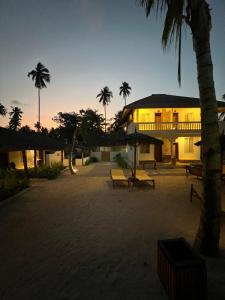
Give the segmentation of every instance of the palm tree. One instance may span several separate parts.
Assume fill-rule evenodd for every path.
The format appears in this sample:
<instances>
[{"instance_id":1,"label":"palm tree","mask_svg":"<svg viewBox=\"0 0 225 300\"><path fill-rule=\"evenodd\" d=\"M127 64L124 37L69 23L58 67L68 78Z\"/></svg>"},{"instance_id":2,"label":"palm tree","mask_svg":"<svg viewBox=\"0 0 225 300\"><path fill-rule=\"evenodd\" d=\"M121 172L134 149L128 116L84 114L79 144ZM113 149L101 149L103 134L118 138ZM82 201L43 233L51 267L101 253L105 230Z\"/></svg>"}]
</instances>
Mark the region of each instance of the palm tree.
<instances>
[{"instance_id":1,"label":"palm tree","mask_svg":"<svg viewBox=\"0 0 225 300\"><path fill-rule=\"evenodd\" d=\"M0 114L1 116L5 116L7 112L6 108L4 107L5 106L0 103Z\"/></svg>"},{"instance_id":2,"label":"palm tree","mask_svg":"<svg viewBox=\"0 0 225 300\"><path fill-rule=\"evenodd\" d=\"M219 251L221 199L220 180L221 170L220 159L221 155L220 151L219 132L217 113L217 106L213 76L213 67L210 46L211 17L209 5L206 0L137 0L139 4L145 8L147 18L153 9L158 13L165 13L165 19L162 37L162 46L167 47L173 40L178 50L178 82L181 83L181 66L180 62L181 54L182 30L184 24L187 24L191 31L196 59L201 112L202 136L203 170L203 204L200 218L200 222L194 245L202 253L208 255L215 255Z\"/></svg>"},{"instance_id":3,"label":"palm tree","mask_svg":"<svg viewBox=\"0 0 225 300\"><path fill-rule=\"evenodd\" d=\"M9 125L9 129L16 131L21 125L21 121L23 112L22 111L21 109L17 107L12 107L11 105L11 112L9 112L10 118Z\"/></svg>"},{"instance_id":4,"label":"palm tree","mask_svg":"<svg viewBox=\"0 0 225 300\"><path fill-rule=\"evenodd\" d=\"M120 90L119 95L121 96L122 94L124 101L125 99L125 107L126 105L126 100L129 95L130 95L130 91L132 90L130 86L129 87L129 83L125 82L122 82L122 86L120 86Z\"/></svg>"},{"instance_id":5,"label":"palm tree","mask_svg":"<svg viewBox=\"0 0 225 300\"><path fill-rule=\"evenodd\" d=\"M105 86L97 96L96 98L100 97L99 101L100 103L102 102L104 108L105 116L105 134L106 132L106 106L110 103L112 96L113 98L113 93L111 92L107 86Z\"/></svg>"},{"instance_id":6,"label":"palm tree","mask_svg":"<svg viewBox=\"0 0 225 300\"><path fill-rule=\"evenodd\" d=\"M46 83L49 83L50 81L50 77L49 70L43 65L39 62L36 67L35 69L28 73L28 77L30 77L31 76L33 81L35 81L35 86L38 90L38 123L37 121L38 127L38 132L39 132L41 127L40 116L40 91L42 88L46 88Z\"/></svg>"}]
</instances>

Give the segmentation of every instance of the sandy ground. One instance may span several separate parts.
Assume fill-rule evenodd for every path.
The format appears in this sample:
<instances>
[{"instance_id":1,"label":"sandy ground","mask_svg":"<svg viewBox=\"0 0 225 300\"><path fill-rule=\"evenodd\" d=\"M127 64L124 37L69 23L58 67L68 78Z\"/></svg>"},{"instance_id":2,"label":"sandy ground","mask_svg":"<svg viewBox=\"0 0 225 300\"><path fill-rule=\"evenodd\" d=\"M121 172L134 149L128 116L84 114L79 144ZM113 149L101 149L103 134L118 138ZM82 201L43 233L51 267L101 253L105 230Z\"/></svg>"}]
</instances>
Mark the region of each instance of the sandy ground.
<instances>
[{"instance_id":1,"label":"sandy ground","mask_svg":"<svg viewBox=\"0 0 225 300\"><path fill-rule=\"evenodd\" d=\"M77 299L138 300L163 300L167 298L157 276L156 267L156 260L157 240L166 238L183 236L192 244L198 225L200 208L200 204L197 200L191 204L189 200L190 182L182 172L173 175L163 174L159 175L155 174L156 186L155 190L149 187L137 187L130 190L123 184L113 189L109 176L110 165L98 163L87 167L81 167L77 176L71 176L67 171L55 181L37 181L29 191L0 208L0 299L25 300L46 299L59 300ZM225 300L225 217L223 217L221 240L221 258L207 259L209 299L218 300Z\"/></svg>"}]
</instances>

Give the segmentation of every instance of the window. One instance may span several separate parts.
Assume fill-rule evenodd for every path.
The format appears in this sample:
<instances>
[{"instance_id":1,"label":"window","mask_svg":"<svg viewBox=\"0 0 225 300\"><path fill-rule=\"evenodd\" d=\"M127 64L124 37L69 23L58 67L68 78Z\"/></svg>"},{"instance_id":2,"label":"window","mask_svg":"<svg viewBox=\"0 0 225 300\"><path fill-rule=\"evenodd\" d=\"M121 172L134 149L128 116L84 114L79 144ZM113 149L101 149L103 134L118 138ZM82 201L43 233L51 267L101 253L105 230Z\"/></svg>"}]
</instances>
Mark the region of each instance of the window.
<instances>
[{"instance_id":1,"label":"window","mask_svg":"<svg viewBox=\"0 0 225 300\"><path fill-rule=\"evenodd\" d=\"M140 122L149 122L150 120L150 115L148 114L140 114Z\"/></svg>"},{"instance_id":2,"label":"window","mask_svg":"<svg viewBox=\"0 0 225 300\"><path fill-rule=\"evenodd\" d=\"M140 153L142 154L146 154L150 153L150 145L140 145Z\"/></svg>"},{"instance_id":3,"label":"window","mask_svg":"<svg viewBox=\"0 0 225 300\"><path fill-rule=\"evenodd\" d=\"M194 118L193 113L186 113L185 116L185 122L193 122L194 120Z\"/></svg>"},{"instance_id":4,"label":"window","mask_svg":"<svg viewBox=\"0 0 225 300\"><path fill-rule=\"evenodd\" d=\"M192 153L194 152L193 143L193 138L184 138L184 153Z\"/></svg>"}]
</instances>

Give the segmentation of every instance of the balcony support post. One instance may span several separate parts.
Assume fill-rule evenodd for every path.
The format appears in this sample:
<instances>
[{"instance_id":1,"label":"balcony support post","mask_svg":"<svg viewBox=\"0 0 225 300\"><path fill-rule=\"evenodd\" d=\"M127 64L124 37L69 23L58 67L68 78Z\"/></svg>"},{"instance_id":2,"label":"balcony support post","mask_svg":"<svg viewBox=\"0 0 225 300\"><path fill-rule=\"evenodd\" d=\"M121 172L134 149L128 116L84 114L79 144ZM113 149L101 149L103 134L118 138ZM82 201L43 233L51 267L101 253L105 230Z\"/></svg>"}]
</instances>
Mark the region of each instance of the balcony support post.
<instances>
[{"instance_id":1,"label":"balcony support post","mask_svg":"<svg viewBox=\"0 0 225 300\"><path fill-rule=\"evenodd\" d=\"M170 160L171 164L173 164L173 143L175 142L176 138L177 137L171 137L169 138L171 151L170 150L171 155Z\"/></svg>"}]
</instances>

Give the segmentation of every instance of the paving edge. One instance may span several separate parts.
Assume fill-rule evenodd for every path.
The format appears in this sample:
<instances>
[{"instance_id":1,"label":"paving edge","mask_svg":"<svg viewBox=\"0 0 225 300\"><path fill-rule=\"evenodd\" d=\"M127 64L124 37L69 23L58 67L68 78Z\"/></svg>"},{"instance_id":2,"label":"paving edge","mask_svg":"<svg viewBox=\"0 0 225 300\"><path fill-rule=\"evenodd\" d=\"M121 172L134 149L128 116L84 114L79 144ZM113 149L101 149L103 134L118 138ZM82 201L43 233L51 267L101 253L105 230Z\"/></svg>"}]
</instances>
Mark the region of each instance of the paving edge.
<instances>
[{"instance_id":1,"label":"paving edge","mask_svg":"<svg viewBox=\"0 0 225 300\"><path fill-rule=\"evenodd\" d=\"M16 198L22 195L33 188L32 187L31 185L30 187L26 188L19 192L11 196L12 197L6 198L7 199L1 201L0 204L0 208L5 205L6 205L12 201Z\"/></svg>"}]
</instances>

